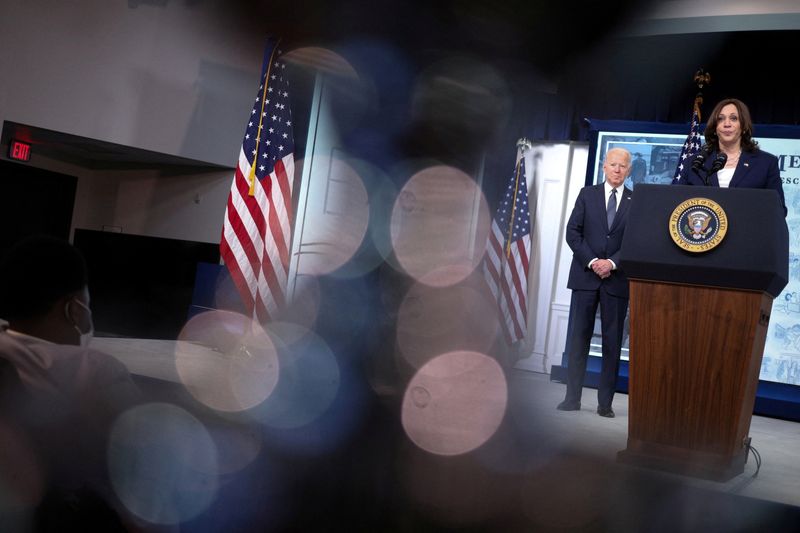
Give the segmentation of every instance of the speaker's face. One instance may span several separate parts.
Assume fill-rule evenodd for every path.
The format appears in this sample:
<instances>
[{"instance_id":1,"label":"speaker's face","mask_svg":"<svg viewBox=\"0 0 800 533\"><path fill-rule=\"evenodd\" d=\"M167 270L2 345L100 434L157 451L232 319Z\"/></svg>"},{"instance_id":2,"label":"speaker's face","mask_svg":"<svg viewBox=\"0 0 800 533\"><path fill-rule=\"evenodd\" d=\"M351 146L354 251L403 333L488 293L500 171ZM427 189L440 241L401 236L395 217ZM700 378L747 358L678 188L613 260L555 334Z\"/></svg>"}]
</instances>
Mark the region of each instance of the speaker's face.
<instances>
[{"instance_id":1,"label":"speaker's face","mask_svg":"<svg viewBox=\"0 0 800 533\"><path fill-rule=\"evenodd\" d=\"M740 118L738 108L733 104L727 104L721 110L717 118L716 132L721 143L730 145L739 143L742 135Z\"/></svg>"}]
</instances>

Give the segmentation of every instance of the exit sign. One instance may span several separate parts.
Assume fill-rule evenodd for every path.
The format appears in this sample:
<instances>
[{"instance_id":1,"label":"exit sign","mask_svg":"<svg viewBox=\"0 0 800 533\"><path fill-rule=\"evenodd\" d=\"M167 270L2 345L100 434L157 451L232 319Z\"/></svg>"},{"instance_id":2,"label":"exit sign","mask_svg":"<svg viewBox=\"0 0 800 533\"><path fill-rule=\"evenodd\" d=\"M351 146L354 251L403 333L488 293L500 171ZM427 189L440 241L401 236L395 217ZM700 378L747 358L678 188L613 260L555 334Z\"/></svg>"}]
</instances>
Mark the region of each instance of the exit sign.
<instances>
[{"instance_id":1,"label":"exit sign","mask_svg":"<svg viewBox=\"0 0 800 533\"><path fill-rule=\"evenodd\" d=\"M23 142L17 141L12 139L9 148L9 158L14 160L25 161L29 161L31 154L31 145Z\"/></svg>"}]
</instances>

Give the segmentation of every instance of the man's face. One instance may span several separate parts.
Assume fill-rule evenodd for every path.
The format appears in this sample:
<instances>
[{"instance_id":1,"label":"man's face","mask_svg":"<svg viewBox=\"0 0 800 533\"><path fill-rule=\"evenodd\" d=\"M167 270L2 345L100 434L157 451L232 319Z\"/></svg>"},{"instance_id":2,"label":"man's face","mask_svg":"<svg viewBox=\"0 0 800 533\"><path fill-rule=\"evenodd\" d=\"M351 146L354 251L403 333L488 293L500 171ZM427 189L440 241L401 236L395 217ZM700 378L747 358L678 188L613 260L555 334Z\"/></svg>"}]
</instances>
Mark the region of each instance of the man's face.
<instances>
[{"instance_id":1,"label":"man's face","mask_svg":"<svg viewBox=\"0 0 800 533\"><path fill-rule=\"evenodd\" d=\"M630 157L626 152L614 150L607 153L603 166L604 173L607 181L612 187L618 187L622 185L630 170Z\"/></svg>"}]
</instances>

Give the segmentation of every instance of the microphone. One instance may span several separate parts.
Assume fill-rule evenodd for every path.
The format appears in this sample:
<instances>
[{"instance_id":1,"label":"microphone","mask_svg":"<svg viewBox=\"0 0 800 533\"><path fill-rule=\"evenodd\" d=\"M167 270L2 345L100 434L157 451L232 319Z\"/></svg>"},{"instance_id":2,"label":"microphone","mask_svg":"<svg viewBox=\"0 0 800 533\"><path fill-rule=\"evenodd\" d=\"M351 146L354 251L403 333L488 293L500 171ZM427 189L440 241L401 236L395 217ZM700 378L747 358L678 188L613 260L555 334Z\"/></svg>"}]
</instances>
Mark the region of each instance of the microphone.
<instances>
[{"instance_id":1,"label":"microphone","mask_svg":"<svg viewBox=\"0 0 800 533\"><path fill-rule=\"evenodd\" d=\"M700 170L704 164L707 158L713 150L713 148L709 143L704 144L700 151L695 157L692 163L692 168L699 176Z\"/></svg>"},{"instance_id":2,"label":"microphone","mask_svg":"<svg viewBox=\"0 0 800 533\"><path fill-rule=\"evenodd\" d=\"M708 172L707 176L710 176L724 167L727 161L727 156L724 152L720 152L717 156L713 162L711 167Z\"/></svg>"}]
</instances>

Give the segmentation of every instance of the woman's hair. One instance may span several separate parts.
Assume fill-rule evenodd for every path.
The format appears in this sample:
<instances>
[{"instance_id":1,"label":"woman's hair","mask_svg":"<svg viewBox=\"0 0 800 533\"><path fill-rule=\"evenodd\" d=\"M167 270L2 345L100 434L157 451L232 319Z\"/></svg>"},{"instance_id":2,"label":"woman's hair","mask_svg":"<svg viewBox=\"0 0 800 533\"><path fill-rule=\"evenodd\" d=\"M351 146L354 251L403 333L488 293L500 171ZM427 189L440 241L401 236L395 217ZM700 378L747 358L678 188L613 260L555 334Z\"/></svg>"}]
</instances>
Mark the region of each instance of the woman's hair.
<instances>
[{"instance_id":1,"label":"woman's hair","mask_svg":"<svg viewBox=\"0 0 800 533\"><path fill-rule=\"evenodd\" d=\"M710 115L704 132L705 142L710 145L717 151L719 151L719 140L716 131L719 115L723 107L732 103L737 108L737 112L741 129L741 150L750 152L758 148L758 142L753 140L753 125L749 110L743 102L734 98L728 98L720 101L714 108Z\"/></svg>"}]
</instances>

